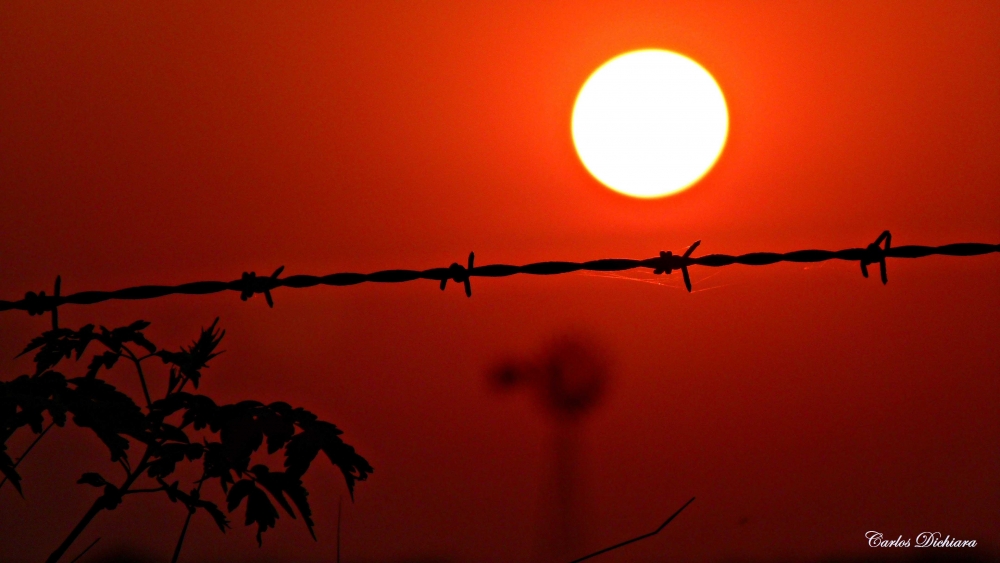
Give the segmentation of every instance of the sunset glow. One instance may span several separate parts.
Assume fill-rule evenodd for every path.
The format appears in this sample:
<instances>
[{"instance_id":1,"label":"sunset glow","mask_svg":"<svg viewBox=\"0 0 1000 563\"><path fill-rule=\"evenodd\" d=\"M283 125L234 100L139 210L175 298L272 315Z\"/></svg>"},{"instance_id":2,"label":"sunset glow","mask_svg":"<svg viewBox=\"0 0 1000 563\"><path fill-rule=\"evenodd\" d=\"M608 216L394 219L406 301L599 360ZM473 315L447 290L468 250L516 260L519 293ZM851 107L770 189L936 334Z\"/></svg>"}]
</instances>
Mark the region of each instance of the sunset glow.
<instances>
[{"instance_id":1,"label":"sunset glow","mask_svg":"<svg viewBox=\"0 0 1000 563\"><path fill-rule=\"evenodd\" d=\"M0 450L0 563L420 563L657 563L1000 562L1000 1L908 0L797 2L658 0L546 2L153 2L0 2ZM918 546L928 535L978 546Z\"/></svg>"}]
</instances>

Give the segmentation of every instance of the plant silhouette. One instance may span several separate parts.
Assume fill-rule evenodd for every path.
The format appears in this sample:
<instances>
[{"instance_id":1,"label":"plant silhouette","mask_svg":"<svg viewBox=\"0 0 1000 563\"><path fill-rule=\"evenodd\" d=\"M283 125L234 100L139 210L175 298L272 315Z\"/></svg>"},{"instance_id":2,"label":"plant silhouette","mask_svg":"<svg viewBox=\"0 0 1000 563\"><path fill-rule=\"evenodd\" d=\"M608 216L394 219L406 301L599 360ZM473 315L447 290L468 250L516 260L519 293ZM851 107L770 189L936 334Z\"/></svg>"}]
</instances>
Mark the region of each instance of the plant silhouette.
<instances>
[{"instance_id":1,"label":"plant silhouette","mask_svg":"<svg viewBox=\"0 0 1000 563\"><path fill-rule=\"evenodd\" d=\"M142 332L151 324L142 320L114 329L88 325L76 330L55 326L31 341L20 355L34 352L35 371L0 384L0 472L4 473L1 487L8 481L23 495L18 465L53 425L63 427L69 422L92 431L107 448L111 458L125 473L121 481L93 472L83 472L77 483L100 489L100 494L66 538L48 557L47 563L56 563L99 513L116 509L130 494L163 494L188 510L171 561L177 562L192 515L203 510L223 533L230 525L227 516L243 507L245 526L257 525L257 543L262 544L262 534L275 526L281 508L293 519L301 519L315 540L314 523L302 478L321 451L340 471L352 497L356 481L364 481L374 468L341 438L341 430L306 410L281 402L267 404L250 400L220 405L208 396L191 392L198 389L209 361L220 354L218 347L225 333L214 320L190 346L174 351L157 347ZM133 364L142 388L144 407L101 377L123 362ZM6 441L21 427L27 427L38 436L16 462L7 453ZM103 348L90 359L83 377L68 377L56 369L64 359L82 360L92 344ZM159 363L166 376L164 396L153 399L145 369ZM201 475L188 490L173 476L183 464L193 464ZM224 509L201 495L204 484L216 480L225 498ZM263 449L267 454L284 456L280 471L259 463L251 465L252 456Z\"/></svg>"}]
</instances>

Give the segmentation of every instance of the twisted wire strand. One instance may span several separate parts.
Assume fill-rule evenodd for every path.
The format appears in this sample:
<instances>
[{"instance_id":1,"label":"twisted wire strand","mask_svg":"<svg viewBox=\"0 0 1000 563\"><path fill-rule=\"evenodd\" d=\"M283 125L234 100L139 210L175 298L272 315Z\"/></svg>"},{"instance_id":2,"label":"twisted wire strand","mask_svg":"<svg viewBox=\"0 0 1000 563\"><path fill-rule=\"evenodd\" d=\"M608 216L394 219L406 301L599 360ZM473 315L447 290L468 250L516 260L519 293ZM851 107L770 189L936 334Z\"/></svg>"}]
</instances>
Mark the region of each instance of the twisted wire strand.
<instances>
[{"instance_id":1,"label":"twisted wire strand","mask_svg":"<svg viewBox=\"0 0 1000 563\"><path fill-rule=\"evenodd\" d=\"M282 287L305 288L319 285L346 286L364 283L400 283L422 279L440 282L440 289L444 290L449 280L463 285L467 296L471 297L471 277L505 277L517 274L542 275L555 275L581 271L616 272L643 268L650 269L656 274L669 274L675 270L681 270L687 290L693 289L687 268L691 266L721 267L735 264L761 266L784 262L806 263L838 260L859 262L863 276L868 278L868 266L878 264L882 283L888 283L886 258L921 258L933 255L958 256L974 256L1000 252L1000 244L974 243L957 243L934 247L914 245L892 247L890 231L884 231L876 241L863 248L851 248L840 250L798 250L784 253L756 252L739 255L714 254L691 256L701 241L694 242L683 255L661 250L659 256L645 259L601 259L582 262L548 261L519 265L497 264L474 266L474 253L470 253L466 267L456 262L447 267L422 270L391 269L368 273L335 273L323 276L307 275L280 276L284 267L280 267L268 277L258 276L253 272L244 272L240 278L232 281L200 281L171 286L163 285L143 285L111 291L86 291L65 295L60 294L61 278L57 277L53 295L28 291L23 299L15 301L0 300L0 311L22 310L34 315L52 313L53 328L58 328L58 307L69 304L88 305L111 300L152 299L175 294L200 295L231 291L239 292L244 301L262 292L269 306L273 307L272 290Z\"/></svg>"}]
</instances>

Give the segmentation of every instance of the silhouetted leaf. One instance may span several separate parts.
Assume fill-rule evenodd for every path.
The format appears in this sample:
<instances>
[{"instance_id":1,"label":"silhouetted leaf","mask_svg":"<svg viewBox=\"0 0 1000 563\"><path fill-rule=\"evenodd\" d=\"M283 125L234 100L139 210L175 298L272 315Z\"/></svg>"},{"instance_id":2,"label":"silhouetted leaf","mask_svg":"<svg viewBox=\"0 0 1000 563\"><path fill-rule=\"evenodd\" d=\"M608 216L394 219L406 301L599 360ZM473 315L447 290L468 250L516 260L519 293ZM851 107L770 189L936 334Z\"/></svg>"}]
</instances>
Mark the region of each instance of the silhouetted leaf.
<instances>
[{"instance_id":1,"label":"silhouetted leaf","mask_svg":"<svg viewBox=\"0 0 1000 563\"><path fill-rule=\"evenodd\" d=\"M207 511L221 531L224 533L229 526L229 522L224 513L219 509L217 505L209 501L199 501L201 502L197 505Z\"/></svg>"},{"instance_id":2,"label":"silhouetted leaf","mask_svg":"<svg viewBox=\"0 0 1000 563\"><path fill-rule=\"evenodd\" d=\"M23 492L20 484L21 478L14 467L14 463L13 461L6 452L6 444L0 442L0 471L11 483L23 498Z\"/></svg>"},{"instance_id":3,"label":"silhouetted leaf","mask_svg":"<svg viewBox=\"0 0 1000 563\"><path fill-rule=\"evenodd\" d=\"M65 406L63 401L66 390L66 381L64 375L48 370L40 375L32 376L22 375L9 382L0 382L0 435L7 437L22 426L28 425L36 434L43 432L44 414L48 412L54 423L61 426L65 424Z\"/></svg>"},{"instance_id":4,"label":"silhouetted leaf","mask_svg":"<svg viewBox=\"0 0 1000 563\"><path fill-rule=\"evenodd\" d=\"M181 410L189 410L198 405L193 396L188 393L182 392L177 392L169 395L165 398L157 400L152 402L149 408L151 415L156 415L161 420ZM183 425L191 424L198 413L198 411L191 415L191 420L184 419ZM206 397L204 399L214 407L214 403ZM195 428L201 430L207 423Z\"/></svg>"},{"instance_id":5,"label":"silhouetted leaf","mask_svg":"<svg viewBox=\"0 0 1000 563\"><path fill-rule=\"evenodd\" d=\"M267 452L272 454L281 449L291 439L295 432L293 410L287 403L277 402L269 405L258 416L260 427L267 440Z\"/></svg>"},{"instance_id":6,"label":"silhouetted leaf","mask_svg":"<svg viewBox=\"0 0 1000 563\"><path fill-rule=\"evenodd\" d=\"M153 454L149 457L147 475L154 478L167 477L175 471L176 464L186 459L192 461L202 457L205 448L200 444L169 443L165 444L155 444L151 446Z\"/></svg>"},{"instance_id":7,"label":"silhouetted leaf","mask_svg":"<svg viewBox=\"0 0 1000 563\"><path fill-rule=\"evenodd\" d=\"M36 364L36 376L53 367L64 358L68 358L75 352L76 360L80 358L88 346L96 337L93 331L94 325L87 325L76 331L66 328L60 328L47 331L31 341L18 357L36 349L39 349L33 359Z\"/></svg>"},{"instance_id":8,"label":"silhouetted leaf","mask_svg":"<svg viewBox=\"0 0 1000 563\"><path fill-rule=\"evenodd\" d=\"M296 505L314 541L316 537L313 529L314 523L311 518L311 511L306 498L308 494L300 479L284 472L271 472L267 466L261 465L255 465L251 470L260 485L264 487L280 504L292 518L296 518L295 513L285 498L286 493Z\"/></svg>"},{"instance_id":9,"label":"silhouetted leaf","mask_svg":"<svg viewBox=\"0 0 1000 563\"><path fill-rule=\"evenodd\" d=\"M343 475L351 497L353 501L354 486L356 481L364 481L374 470L365 458L356 453L355 448L338 439L324 444L323 451L331 462L338 467Z\"/></svg>"},{"instance_id":10,"label":"silhouetted leaf","mask_svg":"<svg viewBox=\"0 0 1000 563\"><path fill-rule=\"evenodd\" d=\"M190 443L190 440L184 432L175 426L165 423L161 423L156 433L156 437L159 439L169 441L181 442L185 444Z\"/></svg>"},{"instance_id":11,"label":"silhouetted leaf","mask_svg":"<svg viewBox=\"0 0 1000 563\"><path fill-rule=\"evenodd\" d=\"M186 411L183 417L183 424L193 424L194 430L201 430L208 426L213 425L212 432L218 432L218 425L213 421L216 421L219 408L213 400L208 397L200 395L190 395L186 394L186 401L185 405Z\"/></svg>"},{"instance_id":12,"label":"silhouetted leaf","mask_svg":"<svg viewBox=\"0 0 1000 563\"><path fill-rule=\"evenodd\" d=\"M179 490L178 487L179 483L176 481L169 485L161 478L157 480L164 488L164 490L171 502L180 502L186 505L189 511L193 513L199 508L206 510L208 512L222 532L224 533L229 526L228 520L218 506L212 502L201 499L197 489L192 490L189 494Z\"/></svg>"},{"instance_id":13,"label":"silhouetted leaf","mask_svg":"<svg viewBox=\"0 0 1000 563\"><path fill-rule=\"evenodd\" d=\"M215 442L207 442L205 445L204 464L203 462L204 473L207 478L218 478L223 492L229 493L229 486L235 482L232 476L233 470L242 471L246 468L234 467L225 453L221 443Z\"/></svg>"},{"instance_id":14,"label":"silhouetted leaf","mask_svg":"<svg viewBox=\"0 0 1000 563\"><path fill-rule=\"evenodd\" d=\"M120 505L123 499L121 492L117 487L107 482L104 486L104 493L101 498L101 500L106 510L113 510Z\"/></svg>"},{"instance_id":15,"label":"silhouetted leaf","mask_svg":"<svg viewBox=\"0 0 1000 563\"><path fill-rule=\"evenodd\" d=\"M240 480L232 486L227 496L227 508L231 513L240 505L242 501L251 491L256 489L256 486L252 480Z\"/></svg>"},{"instance_id":16,"label":"silhouetted leaf","mask_svg":"<svg viewBox=\"0 0 1000 563\"><path fill-rule=\"evenodd\" d=\"M225 330L216 330L216 326L219 320L217 317L207 329L203 328L199 337L188 349L182 347L179 352L171 352L163 349L155 354L165 363L169 363L177 366L183 376L191 381L196 389L200 384L201 370L207 367L207 362L222 352L213 352L225 335Z\"/></svg>"},{"instance_id":17,"label":"silhouetted leaf","mask_svg":"<svg viewBox=\"0 0 1000 563\"><path fill-rule=\"evenodd\" d=\"M263 441L263 431L254 416L254 412L260 403L243 402L235 405L227 405L220 408L219 413L219 434L227 455L234 461L238 460L249 459L250 455L259 448Z\"/></svg>"},{"instance_id":18,"label":"silhouetted leaf","mask_svg":"<svg viewBox=\"0 0 1000 563\"><path fill-rule=\"evenodd\" d=\"M100 334L96 336L107 348L116 353L120 353L123 345L132 342L136 343L145 349L151 354L155 353L157 349L155 345L148 341L141 331L148 327L150 323L145 321L139 320L125 327L121 327L110 330L102 326Z\"/></svg>"},{"instance_id":19,"label":"silhouetted leaf","mask_svg":"<svg viewBox=\"0 0 1000 563\"><path fill-rule=\"evenodd\" d=\"M66 402L68 410L74 415L73 422L79 426L92 429L95 433L109 448L112 462L125 457L130 444L121 434L140 439L148 439L145 430L145 418L140 409L129 397L105 382L98 379L76 378L68 381L76 386L73 392L67 393Z\"/></svg>"},{"instance_id":20,"label":"silhouetted leaf","mask_svg":"<svg viewBox=\"0 0 1000 563\"><path fill-rule=\"evenodd\" d=\"M342 432L333 424L322 421L317 421L304 426L303 431L292 438L285 448L286 458L284 465L291 476L302 477L319 451L323 451L333 464L339 468L343 475L352 499L355 481L364 481L373 470L369 463L362 456L358 455L353 447L344 443L339 437Z\"/></svg>"},{"instance_id":21,"label":"silhouetted leaf","mask_svg":"<svg viewBox=\"0 0 1000 563\"><path fill-rule=\"evenodd\" d=\"M101 476L97 473L92 472L88 472L83 474L77 482L79 484L87 484L96 487L103 487L108 484L106 480Z\"/></svg>"},{"instance_id":22,"label":"silhouetted leaf","mask_svg":"<svg viewBox=\"0 0 1000 563\"><path fill-rule=\"evenodd\" d=\"M256 465L249 470L254 474L256 481L268 491L289 514L293 518L297 518L288 502L284 497L283 488L284 488L283 477L287 476L283 473L271 473L268 467L263 465Z\"/></svg>"},{"instance_id":23,"label":"silhouetted leaf","mask_svg":"<svg viewBox=\"0 0 1000 563\"><path fill-rule=\"evenodd\" d=\"M164 491L168 497L169 501L176 503L178 499L179 489L178 490L179 482L175 481L168 486L165 482L161 477L158 481L164 487Z\"/></svg>"},{"instance_id":24,"label":"silhouetted leaf","mask_svg":"<svg viewBox=\"0 0 1000 563\"><path fill-rule=\"evenodd\" d=\"M230 491L227 500L229 512L233 512L241 503L244 497L247 498L245 525L249 526L255 522L258 526L257 537L258 545L262 544L261 534L269 528L274 528L278 515L277 511L264 492L258 488L254 482L249 480L241 480L234 485Z\"/></svg>"},{"instance_id":25,"label":"silhouetted leaf","mask_svg":"<svg viewBox=\"0 0 1000 563\"><path fill-rule=\"evenodd\" d=\"M110 369L114 366L120 356L116 353L109 351L95 356L94 356L89 366L86 375L87 378L91 378L95 377L99 369L103 367Z\"/></svg>"}]
</instances>

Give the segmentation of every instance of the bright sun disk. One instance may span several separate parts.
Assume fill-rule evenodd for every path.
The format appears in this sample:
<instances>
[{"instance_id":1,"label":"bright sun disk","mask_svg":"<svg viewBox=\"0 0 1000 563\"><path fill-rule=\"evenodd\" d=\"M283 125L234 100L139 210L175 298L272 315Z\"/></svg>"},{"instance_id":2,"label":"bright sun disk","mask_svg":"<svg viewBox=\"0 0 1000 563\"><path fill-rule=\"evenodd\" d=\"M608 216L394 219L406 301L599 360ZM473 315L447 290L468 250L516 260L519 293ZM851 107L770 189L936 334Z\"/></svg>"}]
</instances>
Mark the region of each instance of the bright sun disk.
<instances>
[{"instance_id":1,"label":"bright sun disk","mask_svg":"<svg viewBox=\"0 0 1000 563\"><path fill-rule=\"evenodd\" d=\"M665 50L647 49L623 54L606 62L587 79L577 96L572 115L572 135L577 152L586 169L604 185L623 194L643 198L655 198L677 193L693 185L711 169L721 154L728 132L728 111L722 91L712 76L696 62L682 55Z\"/></svg>"}]
</instances>

